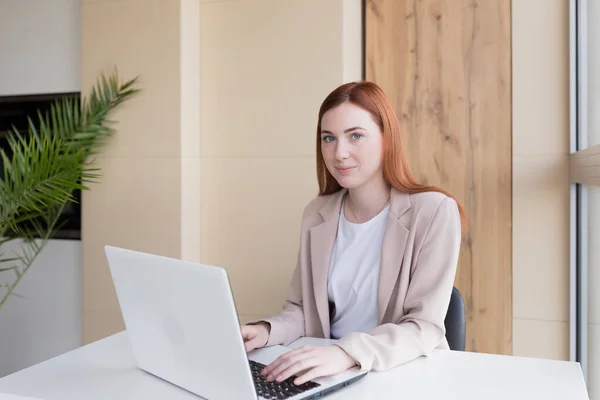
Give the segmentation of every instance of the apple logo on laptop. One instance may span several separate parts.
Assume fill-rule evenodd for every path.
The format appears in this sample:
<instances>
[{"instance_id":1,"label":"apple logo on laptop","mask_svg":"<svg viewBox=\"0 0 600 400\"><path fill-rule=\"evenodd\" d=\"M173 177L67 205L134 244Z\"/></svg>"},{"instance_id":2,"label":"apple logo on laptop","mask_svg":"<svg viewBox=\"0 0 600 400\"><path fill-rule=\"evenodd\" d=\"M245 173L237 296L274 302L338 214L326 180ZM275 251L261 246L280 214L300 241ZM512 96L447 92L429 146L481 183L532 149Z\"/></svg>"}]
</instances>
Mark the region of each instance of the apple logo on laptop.
<instances>
[{"instance_id":1,"label":"apple logo on laptop","mask_svg":"<svg viewBox=\"0 0 600 400\"><path fill-rule=\"evenodd\" d=\"M170 342L174 345L178 346L182 346L185 341L185 337L183 329L179 322L172 313L167 310L163 310L160 314L162 328Z\"/></svg>"}]
</instances>

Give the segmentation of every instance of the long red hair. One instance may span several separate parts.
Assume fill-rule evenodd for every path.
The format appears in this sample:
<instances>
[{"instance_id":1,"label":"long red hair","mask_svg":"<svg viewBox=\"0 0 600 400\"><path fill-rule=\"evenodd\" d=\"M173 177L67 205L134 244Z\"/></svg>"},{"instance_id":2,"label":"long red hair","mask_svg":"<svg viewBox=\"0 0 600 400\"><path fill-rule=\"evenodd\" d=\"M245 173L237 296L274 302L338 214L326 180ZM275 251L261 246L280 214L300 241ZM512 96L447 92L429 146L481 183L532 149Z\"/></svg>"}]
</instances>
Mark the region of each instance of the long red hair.
<instances>
[{"instance_id":1,"label":"long red hair","mask_svg":"<svg viewBox=\"0 0 600 400\"><path fill-rule=\"evenodd\" d=\"M318 116L316 144L317 148L316 161L317 173L320 195L326 195L334 193L342 189L341 185L337 181L330 173L326 167L321 150L321 123L323 115L328 111L348 101L370 113L382 132L383 146L382 164L384 179L387 183L397 190L408 194L434 191L442 193L454 199L458 206L463 230L466 226L466 213L460 202L451 194L439 187L421 184L417 182L404 154L403 149L399 123L395 112L384 91L374 83L366 81L343 84L330 93L321 105Z\"/></svg>"}]
</instances>

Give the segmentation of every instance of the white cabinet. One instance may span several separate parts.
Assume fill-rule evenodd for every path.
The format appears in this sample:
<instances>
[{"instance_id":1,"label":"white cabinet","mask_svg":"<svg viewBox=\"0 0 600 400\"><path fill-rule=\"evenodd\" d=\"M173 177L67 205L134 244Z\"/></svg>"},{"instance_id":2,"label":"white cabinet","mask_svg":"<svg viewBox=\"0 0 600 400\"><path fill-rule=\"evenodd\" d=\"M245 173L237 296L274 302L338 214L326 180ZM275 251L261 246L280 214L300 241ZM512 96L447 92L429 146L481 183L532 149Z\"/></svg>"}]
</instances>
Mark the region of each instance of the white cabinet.
<instances>
[{"instance_id":1,"label":"white cabinet","mask_svg":"<svg viewBox=\"0 0 600 400\"><path fill-rule=\"evenodd\" d=\"M25 298L11 297L0 311L0 377L79 347L82 343L81 242L74 240L51 240L42 251L30 269L22 279L15 291ZM18 248L18 241L13 241L1 246L5 257L10 256L10 252ZM14 272L0 272L0 283L5 283L7 279L14 280Z\"/></svg>"},{"instance_id":2,"label":"white cabinet","mask_svg":"<svg viewBox=\"0 0 600 400\"><path fill-rule=\"evenodd\" d=\"M74 92L80 92L81 83L81 57L80 0L0 0L0 96Z\"/></svg>"}]
</instances>

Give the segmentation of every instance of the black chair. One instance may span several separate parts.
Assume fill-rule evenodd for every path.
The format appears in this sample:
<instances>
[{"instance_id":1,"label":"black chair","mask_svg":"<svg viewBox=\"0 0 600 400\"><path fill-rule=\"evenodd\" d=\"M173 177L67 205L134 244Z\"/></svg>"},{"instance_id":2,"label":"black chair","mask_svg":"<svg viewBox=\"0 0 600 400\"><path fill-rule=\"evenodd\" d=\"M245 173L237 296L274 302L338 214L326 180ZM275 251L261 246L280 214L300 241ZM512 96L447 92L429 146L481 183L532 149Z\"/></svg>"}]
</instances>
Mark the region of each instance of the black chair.
<instances>
[{"instance_id":1,"label":"black chair","mask_svg":"<svg viewBox=\"0 0 600 400\"><path fill-rule=\"evenodd\" d=\"M463 297L457 288L453 287L448 311L444 321L446 332L446 338L451 350L465 351L466 345L466 314Z\"/></svg>"}]
</instances>

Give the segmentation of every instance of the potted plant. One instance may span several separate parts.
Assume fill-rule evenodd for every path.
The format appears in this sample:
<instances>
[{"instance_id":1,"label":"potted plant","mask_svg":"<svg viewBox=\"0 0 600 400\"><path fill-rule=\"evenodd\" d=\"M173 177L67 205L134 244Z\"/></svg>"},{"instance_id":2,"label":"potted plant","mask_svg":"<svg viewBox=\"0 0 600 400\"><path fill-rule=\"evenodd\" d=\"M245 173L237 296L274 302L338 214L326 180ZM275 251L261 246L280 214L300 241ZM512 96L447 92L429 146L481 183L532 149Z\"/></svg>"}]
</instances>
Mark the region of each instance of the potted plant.
<instances>
[{"instance_id":1,"label":"potted plant","mask_svg":"<svg viewBox=\"0 0 600 400\"><path fill-rule=\"evenodd\" d=\"M89 190L88 184L97 182L100 170L94 167L92 158L115 131L108 117L111 112L137 92L136 84L137 78L121 83L116 71L107 75L101 74L90 94L80 102L78 98L70 98L54 101L49 112L43 114L38 111L37 122L29 115L28 135L23 136L15 128L9 138L9 153L0 149L2 164L0 175L0 309L15 292L16 287L59 226L59 217L68 204L76 200L73 195L74 189ZM14 240L21 240L20 249L13 254L5 254L6 244Z\"/></svg>"}]
</instances>

